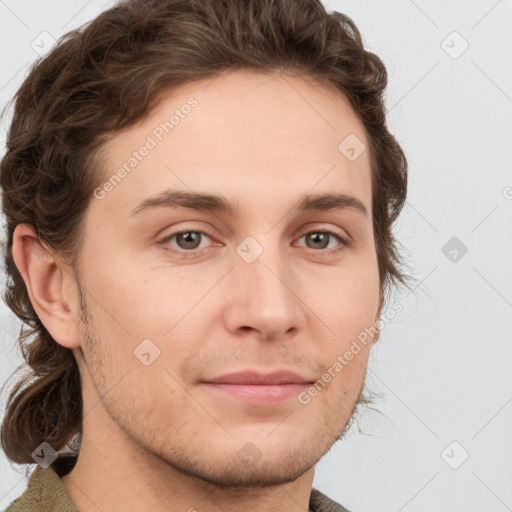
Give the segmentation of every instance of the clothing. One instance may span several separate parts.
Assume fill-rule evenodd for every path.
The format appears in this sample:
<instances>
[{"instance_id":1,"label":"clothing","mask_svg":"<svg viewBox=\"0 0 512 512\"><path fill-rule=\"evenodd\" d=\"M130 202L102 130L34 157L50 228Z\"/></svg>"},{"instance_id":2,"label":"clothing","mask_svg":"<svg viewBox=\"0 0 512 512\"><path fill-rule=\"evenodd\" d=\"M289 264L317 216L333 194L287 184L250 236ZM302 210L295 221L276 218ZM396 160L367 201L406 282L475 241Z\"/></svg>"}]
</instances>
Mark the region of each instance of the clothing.
<instances>
[{"instance_id":1,"label":"clothing","mask_svg":"<svg viewBox=\"0 0 512 512\"><path fill-rule=\"evenodd\" d=\"M26 490L22 495L11 503L5 512L79 512L59 478L68 473L73 467L76 457L65 457L45 469L39 466L33 472ZM312 488L309 507L310 512L350 512L345 508L333 501L316 489Z\"/></svg>"}]
</instances>

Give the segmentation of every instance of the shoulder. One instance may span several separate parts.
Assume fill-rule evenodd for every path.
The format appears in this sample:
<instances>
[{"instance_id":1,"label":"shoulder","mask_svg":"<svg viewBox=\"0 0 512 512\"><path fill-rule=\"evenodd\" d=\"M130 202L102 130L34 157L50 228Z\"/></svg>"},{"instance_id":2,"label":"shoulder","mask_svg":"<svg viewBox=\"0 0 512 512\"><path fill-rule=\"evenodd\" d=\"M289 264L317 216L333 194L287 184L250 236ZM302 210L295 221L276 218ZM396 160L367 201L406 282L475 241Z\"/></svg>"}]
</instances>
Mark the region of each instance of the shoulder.
<instances>
[{"instance_id":1,"label":"shoulder","mask_svg":"<svg viewBox=\"0 0 512 512\"><path fill-rule=\"evenodd\" d=\"M317 489L313 488L311 492L310 499L310 511L313 512L351 512L341 505L334 501L329 498Z\"/></svg>"},{"instance_id":2,"label":"shoulder","mask_svg":"<svg viewBox=\"0 0 512 512\"><path fill-rule=\"evenodd\" d=\"M24 493L12 502L4 512L43 512L47 511L56 512L78 512L77 506L75 506L57 474L51 467L44 469L38 466L31 475L27 488Z\"/></svg>"},{"instance_id":3,"label":"shoulder","mask_svg":"<svg viewBox=\"0 0 512 512\"><path fill-rule=\"evenodd\" d=\"M8 507L5 512L20 512L37 510L40 504L39 496L41 491L41 482L38 473L42 468L37 467L32 474L27 488L22 495L15 499Z\"/></svg>"}]
</instances>

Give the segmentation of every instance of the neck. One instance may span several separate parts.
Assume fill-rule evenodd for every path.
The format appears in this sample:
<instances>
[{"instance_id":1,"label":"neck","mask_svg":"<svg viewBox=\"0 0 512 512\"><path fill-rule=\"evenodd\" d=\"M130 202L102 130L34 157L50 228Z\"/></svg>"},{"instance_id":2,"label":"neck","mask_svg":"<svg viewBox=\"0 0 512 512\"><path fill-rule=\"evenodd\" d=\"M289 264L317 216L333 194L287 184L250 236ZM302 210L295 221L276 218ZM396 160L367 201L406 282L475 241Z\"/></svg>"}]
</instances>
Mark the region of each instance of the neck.
<instances>
[{"instance_id":1,"label":"neck","mask_svg":"<svg viewBox=\"0 0 512 512\"><path fill-rule=\"evenodd\" d=\"M309 510L309 501L314 475L314 466L294 481L271 487L249 487L223 488L180 471L167 461L137 444L123 432L99 403L84 417L81 449L76 463L71 472L60 478L70 497L81 512L104 510L114 511L139 510L154 512L174 510L179 511L198 512L203 510L225 512L248 510L259 512L279 510L285 512L303 512Z\"/></svg>"}]
</instances>

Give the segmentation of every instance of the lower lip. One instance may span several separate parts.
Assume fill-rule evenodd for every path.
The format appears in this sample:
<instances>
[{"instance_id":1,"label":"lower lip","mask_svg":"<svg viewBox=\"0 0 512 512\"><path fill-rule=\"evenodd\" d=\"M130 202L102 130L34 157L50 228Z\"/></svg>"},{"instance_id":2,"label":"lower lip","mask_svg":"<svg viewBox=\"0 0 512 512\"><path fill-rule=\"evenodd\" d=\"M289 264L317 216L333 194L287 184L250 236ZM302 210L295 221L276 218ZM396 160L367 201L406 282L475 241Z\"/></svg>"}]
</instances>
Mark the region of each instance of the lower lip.
<instances>
[{"instance_id":1,"label":"lower lip","mask_svg":"<svg viewBox=\"0 0 512 512\"><path fill-rule=\"evenodd\" d=\"M202 385L214 392L226 395L247 403L259 405L270 405L283 402L293 397L297 397L298 394L310 386L310 384L304 383L294 383L274 385L260 385L238 384L214 383L202 383Z\"/></svg>"}]
</instances>

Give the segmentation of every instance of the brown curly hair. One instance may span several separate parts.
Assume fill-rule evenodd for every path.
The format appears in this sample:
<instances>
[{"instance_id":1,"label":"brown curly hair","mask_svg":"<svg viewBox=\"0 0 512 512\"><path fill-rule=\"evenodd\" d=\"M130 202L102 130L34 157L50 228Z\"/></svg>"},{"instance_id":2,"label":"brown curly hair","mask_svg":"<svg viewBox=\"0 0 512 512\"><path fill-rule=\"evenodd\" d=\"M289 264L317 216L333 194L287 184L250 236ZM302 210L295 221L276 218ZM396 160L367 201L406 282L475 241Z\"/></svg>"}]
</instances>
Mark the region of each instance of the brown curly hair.
<instances>
[{"instance_id":1,"label":"brown curly hair","mask_svg":"<svg viewBox=\"0 0 512 512\"><path fill-rule=\"evenodd\" d=\"M7 140L7 149L0 166L3 212L7 220L7 242L4 255L8 283L3 300L23 322L18 340L29 371L11 390L1 430L1 444L8 458L15 463L32 464L31 454L44 440L58 451L80 436L82 427L81 377L72 351L55 342L34 311L24 281L12 258L13 229L20 223L32 224L42 243L69 262L73 269L79 268L83 216L95 189L103 182L97 156L108 136L143 119L156 105L161 94L174 87L231 70L250 69L266 73L280 71L333 85L346 96L365 128L371 157L373 222L380 280L381 300L388 285L409 284L391 229L405 202L407 185L407 160L401 147L387 128L384 95L388 75L380 57L364 49L361 35L351 18L338 12L328 13L320 0L123 0L82 27L64 35L46 57L37 61L14 97L14 113Z\"/></svg>"}]
</instances>

